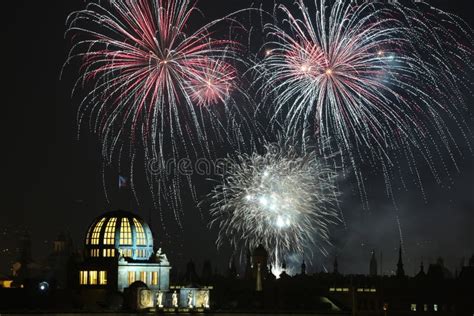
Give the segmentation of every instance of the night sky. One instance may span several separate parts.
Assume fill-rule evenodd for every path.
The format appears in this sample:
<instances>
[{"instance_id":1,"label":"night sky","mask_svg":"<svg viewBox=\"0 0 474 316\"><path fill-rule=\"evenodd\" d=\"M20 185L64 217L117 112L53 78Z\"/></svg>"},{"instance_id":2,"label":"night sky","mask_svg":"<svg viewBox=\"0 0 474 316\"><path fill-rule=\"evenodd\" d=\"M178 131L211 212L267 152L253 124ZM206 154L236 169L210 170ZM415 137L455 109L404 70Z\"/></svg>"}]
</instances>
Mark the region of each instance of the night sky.
<instances>
[{"instance_id":1,"label":"night sky","mask_svg":"<svg viewBox=\"0 0 474 316\"><path fill-rule=\"evenodd\" d=\"M80 139L77 139L76 113L79 99L70 97L72 85L77 75L77 67L68 67L60 80L60 72L70 47L70 40L64 38L66 16L72 11L84 8L84 0L56 0L52 1L14 0L2 5L2 54L7 54L1 59L8 70L3 77L6 98L2 105L3 169L1 173L2 195L0 226L23 227L31 231L35 253L38 257L49 250L49 242L61 231L69 231L80 249L88 225L94 218L112 207L106 202L101 176L101 163L100 146L95 136L84 130ZM415 274L422 259L427 263L434 262L440 255L452 271L459 267L463 257L470 257L474 252L474 156L461 141L464 157L458 157L459 173L452 166L452 179L445 177L442 185L438 185L425 169L421 166L427 199L423 199L419 189L412 185L409 191L397 192L398 213L394 209L392 201L384 196L381 177L373 176L368 179L370 210L363 210L359 199L350 186L345 188L342 206L347 226L334 227L334 247L329 258L316 260L312 271L321 271L324 266L330 269L333 258L337 253L340 271L344 273L367 273L371 249L383 254L383 269L386 274L395 268L399 236L395 213L399 215L403 235L407 274ZM200 263L209 257L222 272L230 252L224 248L217 256L214 244L215 232L207 229L206 217L202 218L189 200L185 211L187 215L183 232L179 234L170 226L171 238L165 238L159 223L157 210L153 211L152 220L156 237L179 265L190 259ZM252 0L201 0L198 6L209 20L249 6ZM460 15L473 26L474 11L470 0L447 0L433 2L437 7ZM132 209L148 221L151 206L146 197L141 205ZM472 102L465 118L472 127Z\"/></svg>"}]
</instances>

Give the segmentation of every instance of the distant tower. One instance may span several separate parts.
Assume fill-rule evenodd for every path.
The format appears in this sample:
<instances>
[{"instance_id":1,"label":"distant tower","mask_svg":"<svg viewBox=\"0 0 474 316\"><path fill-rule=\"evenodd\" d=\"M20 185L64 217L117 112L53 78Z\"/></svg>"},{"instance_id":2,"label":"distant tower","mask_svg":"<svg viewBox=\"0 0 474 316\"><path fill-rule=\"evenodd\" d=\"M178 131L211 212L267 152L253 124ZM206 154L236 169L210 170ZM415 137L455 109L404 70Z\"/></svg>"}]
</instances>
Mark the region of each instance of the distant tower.
<instances>
[{"instance_id":1,"label":"distant tower","mask_svg":"<svg viewBox=\"0 0 474 316\"><path fill-rule=\"evenodd\" d=\"M306 275L306 265L304 259L303 260L303 261L301 265L301 275Z\"/></svg>"},{"instance_id":2,"label":"distant tower","mask_svg":"<svg viewBox=\"0 0 474 316\"><path fill-rule=\"evenodd\" d=\"M425 279L426 275L424 271L424 268L423 259L420 264L420 269L418 273L416 274L415 279L421 280Z\"/></svg>"},{"instance_id":3,"label":"distant tower","mask_svg":"<svg viewBox=\"0 0 474 316\"><path fill-rule=\"evenodd\" d=\"M289 276L286 271L287 271L287 265L285 259L282 264L282 271L279 276L280 279L284 279L289 277Z\"/></svg>"},{"instance_id":4,"label":"distant tower","mask_svg":"<svg viewBox=\"0 0 474 316\"><path fill-rule=\"evenodd\" d=\"M259 292L263 291L262 281L261 264L262 263L258 262L257 265L256 283L256 291Z\"/></svg>"},{"instance_id":5,"label":"distant tower","mask_svg":"<svg viewBox=\"0 0 474 316\"><path fill-rule=\"evenodd\" d=\"M425 273L424 270L424 266L423 261L421 261L419 274L422 275L426 274Z\"/></svg>"},{"instance_id":6,"label":"distant tower","mask_svg":"<svg viewBox=\"0 0 474 316\"><path fill-rule=\"evenodd\" d=\"M369 273L370 276L373 277L377 276L377 263L375 255L375 250L373 250L372 253L370 262Z\"/></svg>"},{"instance_id":7,"label":"distant tower","mask_svg":"<svg viewBox=\"0 0 474 316\"><path fill-rule=\"evenodd\" d=\"M252 279L252 271L251 254L250 249L248 249L246 259L245 276L246 279Z\"/></svg>"},{"instance_id":8,"label":"distant tower","mask_svg":"<svg viewBox=\"0 0 474 316\"><path fill-rule=\"evenodd\" d=\"M397 266L397 270L396 275L398 277L403 277L405 276L404 267L403 269L402 252L402 247L401 242L400 240L399 255Z\"/></svg>"},{"instance_id":9,"label":"distant tower","mask_svg":"<svg viewBox=\"0 0 474 316\"><path fill-rule=\"evenodd\" d=\"M267 277L269 272L268 269L268 253L262 244L261 243L258 247L253 250L252 256L253 276L254 277L256 277L257 269L258 264L260 264L261 275L265 280Z\"/></svg>"},{"instance_id":10,"label":"distant tower","mask_svg":"<svg viewBox=\"0 0 474 316\"><path fill-rule=\"evenodd\" d=\"M338 267L338 263L337 256L335 256L335 258L333 266L333 273L335 274L339 274Z\"/></svg>"}]
</instances>

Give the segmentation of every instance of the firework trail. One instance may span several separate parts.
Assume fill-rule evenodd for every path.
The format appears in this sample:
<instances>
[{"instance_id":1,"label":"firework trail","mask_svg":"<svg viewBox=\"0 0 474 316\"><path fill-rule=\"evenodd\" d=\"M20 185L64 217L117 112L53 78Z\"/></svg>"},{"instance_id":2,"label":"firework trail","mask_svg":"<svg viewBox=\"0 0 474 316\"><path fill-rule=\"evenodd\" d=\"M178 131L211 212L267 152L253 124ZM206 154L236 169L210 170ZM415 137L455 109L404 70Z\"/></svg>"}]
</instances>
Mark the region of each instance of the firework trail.
<instances>
[{"instance_id":1,"label":"firework trail","mask_svg":"<svg viewBox=\"0 0 474 316\"><path fill-rule=\"evenodd\" d=\"M267 36L264 57L256 67L265 99L262 106L277 126L283 125L288 136L293 139L331 139L332 149L344 153L342 165L354 171L362 197L365 191L360 165L365 164L383 172L389 186L396 170L397 159L403 158L408 163L410 171L422 186L416 163L416 157L422 158L437 181L441 183L440 170L449 174L446 164L450 161L457 169L455 155L463 155L456 142L457 134L467 141L470 151L470 128L463 116L467 95L472 95L472 55L473 39L471 29L460 19L423 4L406 7L396 3L357 1L337 1L314 0L314 6L306 6L304 1L296 0L296 10L280 4L274 23L263 26ZM392 189L387 187L387 195L391 195ZM448 159L443 157L442 152L447 152Z\"/></svg>"},{"instance_id":2,"label":"firework trail","mask_svg":"<svg viewBox=\"0 0 474 316\"><path fill-rule=\"evenodd\" d=\"M182 181L190 183L190 179L182 180L165 173L165 160L183 157L212 156L212 144L223 143L233 145L242 141L240 129L252 130L246 123L244 109L236 105L232 94L245 95L238 85L236 64L244 61L238 57L239 44L230 40L214 40L209 29L222 20L214 21L192 32L188 32L189 20L197 10L190 0L167 1L163 0L115 0L89 4L85 10L72 13L67 20L67 34L73 34L73 46L66 64L78 57L82 62L81 75L72 92L81 87L88 92L81 104L78 116L79 127L88 116L90 129L101 137L104 159L110 163L114 157L128 151L135 161L137 147L143 147L146 168L152 163L156 173L147 175L152 191L165 194L173 209L179 209L179 192Z\"/></svg>"},{"instance_id":3,"label":"firework trail","mask_svg":"<svg viewBox=\"0 0 474 316\"><path fill-rule=\"evenodd\" d=\"M226 163L227 173L223 175L222 182L217 185L209 197L212 202L211 213L211 226L218 227L219 233L216 243L219 247L229 242L234 249L241 254L262 244L269 252L274 263L283 262L289 254L312 254L316 248L323 255L327 254L326 246L330 245L329 234L329 225L338 222L337 201L339 194L336 184L336 173L316 151L311 151L301 154L293 147L285 144L281 146L267 145L264 154L242 154L236 160L230 159Z\"/></svg>"}]
</instances>

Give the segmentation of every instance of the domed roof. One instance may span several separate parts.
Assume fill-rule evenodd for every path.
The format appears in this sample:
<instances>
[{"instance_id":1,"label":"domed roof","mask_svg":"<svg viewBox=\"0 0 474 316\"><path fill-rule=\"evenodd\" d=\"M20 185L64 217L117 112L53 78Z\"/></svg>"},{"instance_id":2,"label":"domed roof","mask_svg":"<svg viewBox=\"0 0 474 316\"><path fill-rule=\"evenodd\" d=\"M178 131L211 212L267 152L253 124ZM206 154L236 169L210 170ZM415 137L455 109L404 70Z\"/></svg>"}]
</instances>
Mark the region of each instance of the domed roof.
<instances>
[{"instance_id":1,"label":"domed roof","mask_svg":"<svg viewBox=\"0 0 474 316\"><path fill-rule=\"evenodd\" d=\"M96 218L89 228L85 240L86 255L90 257L116 257L120 256L127 257L137 260L148 260L153 253L153 235L147 223L138 216L129 212L119 210L106 213Z\"/></svg>"}]
</instances>

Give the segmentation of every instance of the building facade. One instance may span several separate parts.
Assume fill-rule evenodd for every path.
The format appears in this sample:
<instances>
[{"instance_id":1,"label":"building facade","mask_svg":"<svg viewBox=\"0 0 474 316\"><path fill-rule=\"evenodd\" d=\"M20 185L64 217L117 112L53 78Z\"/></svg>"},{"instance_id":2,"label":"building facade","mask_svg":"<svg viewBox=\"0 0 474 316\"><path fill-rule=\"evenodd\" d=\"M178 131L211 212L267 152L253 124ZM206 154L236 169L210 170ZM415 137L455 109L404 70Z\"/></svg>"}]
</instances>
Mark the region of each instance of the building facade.
<instances>
[{"instance_id":1,"label":"building facade","mask_svg":"<svg viewBox=\"0 0 474 316\"><path fill-rule=\"evenodd\" d=\"M124 211L111 211L96 218L89 227L85 238L84 253L84 260L79 266L78 272L79 287L85 293L94 293L90 296L98 297L98 293L115 292L123 293L127 296L135 296L134 303L128 304L136 309L151 308L170 308L174 309L181 308L209 308L209 290L200 288L182 290L174 285L170 291L170 274L171 266L166 255L159 249L155 251L153 235L151 230L147 223L138 216L132 213Z\"/></svg>"}]
</instances>

